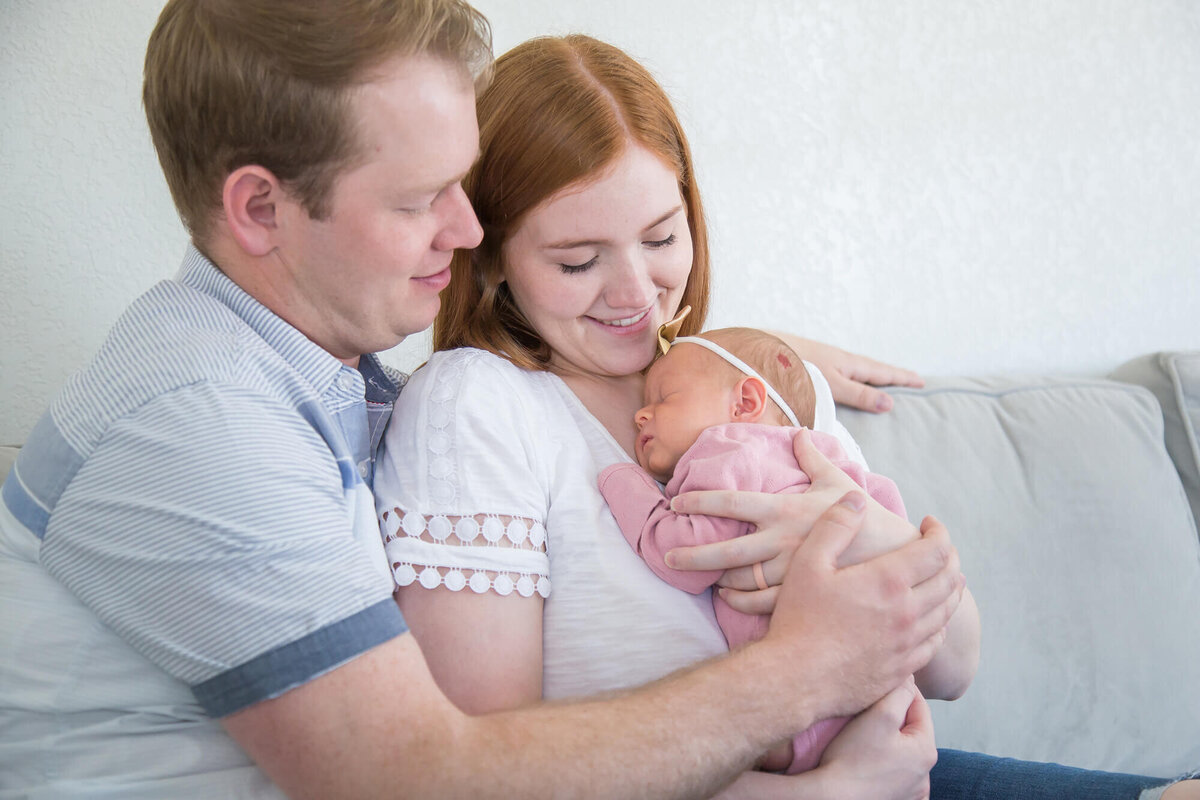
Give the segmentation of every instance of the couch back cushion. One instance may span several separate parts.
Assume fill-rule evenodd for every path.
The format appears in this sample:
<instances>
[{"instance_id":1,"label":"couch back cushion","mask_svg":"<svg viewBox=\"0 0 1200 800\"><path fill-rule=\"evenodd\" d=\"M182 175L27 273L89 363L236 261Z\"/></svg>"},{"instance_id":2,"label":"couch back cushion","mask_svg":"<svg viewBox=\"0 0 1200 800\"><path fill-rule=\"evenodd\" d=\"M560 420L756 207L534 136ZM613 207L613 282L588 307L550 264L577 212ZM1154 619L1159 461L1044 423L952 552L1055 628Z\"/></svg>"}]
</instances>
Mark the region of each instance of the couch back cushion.
<instances>
[{"instance_id":1,"label":"couch back cushion","mask_svg":"<svg viewBox=\"0 0 1200 800\"><path fill-rule=\"evenodd\" d=\"M1161 352L1140 357L1124 364L1110 375L1113 379L1143 385L1154 394L1162 410L1164 422L1164 438L1167 450L1174 462L1187 493L1194 517L1200 526L1200 352Z\"/></svg>"},{"instance_id":2,"label":"couch back cushion","mask_svg":"<svg viewBox=\"0 0 1200 800\"><path fill-rule=\"evenodd\" d=\"M1170 775L1200 766L1200 547L1182 483L1163 443L1163 420L1153 394L1141 388L1113 381L1004 378L984 380L933 380L922 390L894 389L895 409L884 416L839 410L839 416L858 440L873 470L896 480L913 521L932 513L949 527L982 615L982 662L973 687L956 703L933 703L938 746L1143 774Z\"/></svg>"}]
</instances>

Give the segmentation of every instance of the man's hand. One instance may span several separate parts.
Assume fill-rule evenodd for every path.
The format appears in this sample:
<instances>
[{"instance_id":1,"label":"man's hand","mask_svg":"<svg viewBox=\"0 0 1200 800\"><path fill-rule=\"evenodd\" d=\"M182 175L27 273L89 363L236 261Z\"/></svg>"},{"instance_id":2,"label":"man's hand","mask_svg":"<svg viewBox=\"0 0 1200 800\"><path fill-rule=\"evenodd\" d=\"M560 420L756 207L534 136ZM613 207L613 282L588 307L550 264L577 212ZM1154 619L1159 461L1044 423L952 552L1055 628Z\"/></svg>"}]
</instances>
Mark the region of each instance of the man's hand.
<instances>
[{"instance_id":1,"label":"man's hand","mask_svg":"<svg viewBox=\"0 0 1200 800\"><path fill-rule=\"evenodd\" d=\"M819 368L829 383L836 403L872 412L886 412L893 407L892 397L874 386L902 386L921 387L925 383L917 373L845 351L830 345L785 333L774 332L799 355Z\"/></svg>"},{"instance_id":2,"label":"man's hand","mask_svg":"<svg viewBox=\"0 0 1200 800\"><path fill-rule=\"evenodd\" d=\"M838 568L838 559L862 526L867 497L857 491L848 494L821 516L792 559L764 642L780 648L802 648L805 653L794 653L795 663L806 663L806 678L831 688L833 707L818 709L825 716L853 715L896 687L908 676L925 666L945 641L947 625L962 598L964 583L955 551L944 528L929 517L922 538L892 552L860 564Z\"/></svg>"}]
</instances>

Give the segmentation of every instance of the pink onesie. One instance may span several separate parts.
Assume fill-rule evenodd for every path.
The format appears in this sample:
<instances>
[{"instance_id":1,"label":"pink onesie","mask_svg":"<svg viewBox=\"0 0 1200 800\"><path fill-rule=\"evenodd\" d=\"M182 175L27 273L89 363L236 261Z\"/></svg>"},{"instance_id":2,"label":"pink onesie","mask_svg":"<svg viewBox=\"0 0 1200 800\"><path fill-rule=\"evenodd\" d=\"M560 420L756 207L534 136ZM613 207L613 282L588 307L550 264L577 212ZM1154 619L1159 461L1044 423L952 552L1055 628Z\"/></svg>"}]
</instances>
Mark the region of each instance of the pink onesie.
<instances>
[{"instance_id":1,"label":"pink onesie","mask_svg":"<svg viewBox=\"0 0 1200 800\"><path fill-rule=\"evenodd\" d=\"M808 490L810 479L798 466L793 453L793 441L797 428L745 423L731 423L707 428L679 461L664 492L644 469L633 463L612 464L600 473L598 486L629 543L659 577L677 588L697 595L718 581L722 571L678 571L665 565L664 553L676 547L724 541L753 531L751 523L717 517L677 514L669 509L670 498L686 491L728 489L773 493L801 493ZM906 514L897 486L890 479L867 472L861 465L849 460L837 439L824 433L812 432L813 444L887 509L904 518ZM787 773L802 772L816 767L825 748L847 722L845 718L823 720L797 736L793 742L794 756ZM713 592L715 615L731 649L764 636L770 617L737 612Z\"/></svg>"}]
</instances>

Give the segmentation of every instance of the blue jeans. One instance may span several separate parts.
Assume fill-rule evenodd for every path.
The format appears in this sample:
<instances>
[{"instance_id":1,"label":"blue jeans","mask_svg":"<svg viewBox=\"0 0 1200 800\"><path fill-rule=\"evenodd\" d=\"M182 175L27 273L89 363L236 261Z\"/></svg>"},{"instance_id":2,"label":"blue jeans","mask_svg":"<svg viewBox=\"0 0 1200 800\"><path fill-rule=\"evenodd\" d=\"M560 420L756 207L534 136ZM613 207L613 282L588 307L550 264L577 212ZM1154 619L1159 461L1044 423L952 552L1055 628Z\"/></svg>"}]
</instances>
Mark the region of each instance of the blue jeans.
<instances>
[{"instance_id":1,"label":"blue jeans","mask_svg":"<svg viewBox=\"0 0 1200 800\"><path fill-rule=\"evenodd\" d=\"M939 749L937 763L931 773L931 800L1062 800L1074 798L1081 800L1137 800L1142 790L1166 784L1168 779L1086 770L1049 763L1030 762L960 751Z\"/></svg>"}]
</instances>

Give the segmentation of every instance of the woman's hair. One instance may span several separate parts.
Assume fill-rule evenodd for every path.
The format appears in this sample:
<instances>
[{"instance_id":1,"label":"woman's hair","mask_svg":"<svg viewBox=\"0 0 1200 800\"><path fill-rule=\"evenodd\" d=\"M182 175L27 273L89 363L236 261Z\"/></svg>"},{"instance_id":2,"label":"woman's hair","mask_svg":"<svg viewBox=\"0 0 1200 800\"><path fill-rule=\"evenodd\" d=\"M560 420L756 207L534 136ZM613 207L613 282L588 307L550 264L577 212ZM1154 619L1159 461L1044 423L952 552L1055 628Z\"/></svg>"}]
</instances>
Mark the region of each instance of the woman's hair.
<instances>
[{"instance_id":1,"label":"woman's hair","mask_svg":"<svg viewBox=\"0 0 1200 800\"><path fill-rule=\"evenodd\" d=\"M816 398L814 386L801 357L779 337L759 329L740 327L731 327L702 332L699 336L720 346L750 366L776 390L796 415L800 425L810 428L814 425ZM722 361L731 378L739 378L744 374L738 369ZM777 416L781 424L789 424L780 408Z\"/></svg>"},{"instance_id":2,"label":"woman's hair","mask_svg":"<svg viewBox=\"0 0 1200 800\"><path fill-rule=\"evenodd\" d=\"M224 179L239 167L255 163L271 171L316 220L327 217L329 193L337 176L362 158L350 102L354 89L372 79L372 71L392 58L429 54L459 65L480 84L486 81L492 59L490 29L486 19L463 0L310 0L282 3L277 0L170 0L161 13L149 40L144 67L143 103L154 145L180 217L198 245L206 243L221 205Z\"/></svg>"},{"instance_id":3,"label":"woman's hair","mask_svg":"<svg viewBox=\"0 0 1200 800\"><path fill-rule=\"evenodd\" d=\"M707 314L710 271L706 226L688 142L667 94L644 67L618 48L584 35L537 38L523 43L497 59L490 85L479 95L480 157L463 183L485 232L481 245L473 251L457 251L454 257L451 281L434 325L434 350L471 346L489 350L526 369L547 369L550 350L517 307L504 281L504 246L529 212L566 187L596 179L634 143L659 156L677 174L692 237L693 263L680 305L690 304L693 310L680 335L699 332Z\"/></svg>"}]
</instances>

